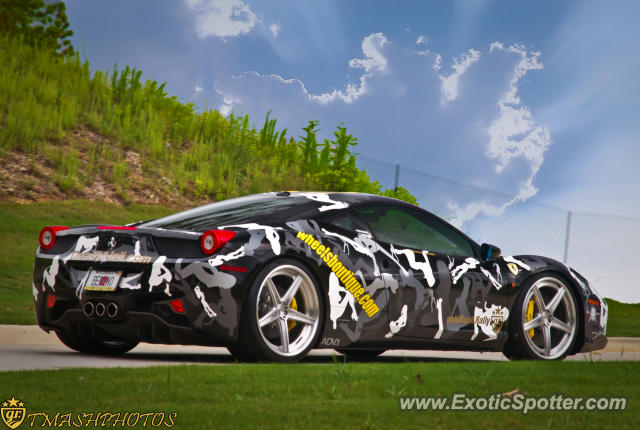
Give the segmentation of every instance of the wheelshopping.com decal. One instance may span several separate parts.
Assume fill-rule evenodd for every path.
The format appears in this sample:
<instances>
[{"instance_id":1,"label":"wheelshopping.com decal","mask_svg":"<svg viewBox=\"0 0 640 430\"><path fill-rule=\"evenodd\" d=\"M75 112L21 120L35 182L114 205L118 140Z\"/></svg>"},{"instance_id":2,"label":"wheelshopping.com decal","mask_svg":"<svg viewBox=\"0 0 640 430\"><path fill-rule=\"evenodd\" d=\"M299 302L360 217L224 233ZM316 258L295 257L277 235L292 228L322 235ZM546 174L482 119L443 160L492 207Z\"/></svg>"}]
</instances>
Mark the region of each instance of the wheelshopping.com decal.
<instances>
[{"instance_id":1,"label":"wheelshopping.com decal","mask_svg":"<svg viewBox=\"0 0 640 430\"><path fill-rule=\"evenodd\" d=\"M365 289L361 284L354 276L353 272L347 269L342 262L338 259L337 255L332 252L330 247L325 246L312 235L299 231L296 237L309 246L315 251L341 282L348 294L352 295L354 299L362 308L369 317L372 317L379 312L379 308L373 299L369 294L365 294Z\"/></svg>"}]
</instances>

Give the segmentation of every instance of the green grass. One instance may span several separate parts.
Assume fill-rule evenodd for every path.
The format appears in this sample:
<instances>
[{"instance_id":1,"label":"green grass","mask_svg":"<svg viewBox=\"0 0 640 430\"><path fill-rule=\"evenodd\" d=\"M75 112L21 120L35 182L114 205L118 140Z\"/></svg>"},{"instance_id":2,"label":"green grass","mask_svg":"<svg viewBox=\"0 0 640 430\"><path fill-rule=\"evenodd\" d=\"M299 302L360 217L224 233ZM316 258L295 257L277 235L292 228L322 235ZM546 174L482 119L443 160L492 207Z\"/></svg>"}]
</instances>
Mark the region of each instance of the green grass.
<instances>
[{"instance_id":1,"label":"green grass","mask_svg":"<svg viewBox=\"0 0 640 430\"><path fill-rule=\"evenodd\" d=\"M358 140L339 126L332 141L316 142L317 121L311 121L300 140L287 135L287 130L276 131L276 121L267 114L262 129L250 122L248 116L230 115L226 117L216 110L199 111L192 103L184 103L164 92L164 85L143 77L142 72L128 67L91 73L89 64L76 57L62 57L49 50L32 46L19 39L0 35L0 159L10 151L18 150L31 154L43 154L55 169L54 180L60 191L65 192L82 186L91 187L98 153L100 170L106 170L105 179L116 188L124 201L128 201L129 167L124 161L129 150L138 153L141 161L140 172L146 184L160 192L166 186L191 199L219 200L263 191L303 189L381 193L380 183L371 181L366 173L356 167L355 156L349 149ZM415 198L402 188L383 191L387 195L415 203ZM76 134L92 135L89 140L75 139ZM88 154L88 162L79 154Z\"/></svg>"},{"instance_id":2,"label":"green grass","mask_svg":"<svg viewBox=\"0 0 640 430\"><path fill-rule=\"evenodd\" d=\"M609 336L632 337L640 337L640 303L631 304L623 303L610 299L605 299L608 305L608 310L609 314L607 328L607 333Z\"/></svg>"},{"instance_id":3,"label":"green grass","mask_svg":"<svg viewBox=\"0 0 640 430\"><path fill-rule=\"evenodd\" d=\"M158 206L133 205L125 206L103 202L75 200L25 204L0 202L0 243L5 245L0 247L0 320L0 324L35 324L35 317L33 313L31 284L33 260L35 251L38 246L38 234L41 228L48 225L65 225L69 226L90 223L124 224L144 219L156 218L176 211ZM607 299L609 305L608 336L621 336L640 337L640 304L626 304Z\"/></svg>"},{"instance_id":4,"label":"green grass","mask_svg":"<svg viewBox=\"0 0 640 430\"><path fill-rule=\"evenodd\" d=\"M15 397L25 402L27 413L44 412L52 416L56 413L157 411L178 413L175 429L234 429L238 428L317 429L335 428L348 429L415 429L438 428L471 429L553 428L578 429L634 428L640 420L640 362L504 362L498 363L478 362L402 362L397 363L334 363L286 365L266 364L246 365L176 366L130 369L69 369L50 371L28 371L0 373L2 399ZM627 397L628 410L616 412L593 412L537 411L524 415L519 412L466 411L462 412L435 412L399 411L398 396L448 396L461 391L476 397L516 390L531 396L548 396L559 393L569 396L590 397Z\"/></svg>"},{"instance_id":5,"label":"green grass","mask_svg":"<svg viewBox=\"0 0 640 430\"><path fill-rule=\"evenodd\" d=\"M69 226L90 223L124 224L144 219L155 218L175 212L165 207L137 205L124 206L103 202L74 200L76 201L58 201L24 204L0 202L0 244L0 274L0 324L35 324L35 317L32 306L32 292L31 283L34 255L38 246L38 235L41 228L48 225L65 225Z\"/></svg>"}]
</instances>

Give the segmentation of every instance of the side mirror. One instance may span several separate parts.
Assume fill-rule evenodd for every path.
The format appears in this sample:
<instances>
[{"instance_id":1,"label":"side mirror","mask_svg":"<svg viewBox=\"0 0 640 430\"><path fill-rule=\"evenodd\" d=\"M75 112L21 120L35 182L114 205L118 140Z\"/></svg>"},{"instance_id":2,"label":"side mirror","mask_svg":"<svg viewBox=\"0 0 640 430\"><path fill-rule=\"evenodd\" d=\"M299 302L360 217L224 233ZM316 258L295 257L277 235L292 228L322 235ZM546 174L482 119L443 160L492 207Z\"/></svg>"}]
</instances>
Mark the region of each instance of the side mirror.
<instances>
[{"instance_id":1,"label":"side mirror","mask_svg":"<svg viewBox=\"0 0 640 430\"><path fill-rule=\"evenodd\" d=\"M485 243L484 242L481 246L481 250L480 251L482 260L487 260L496 259L500 257L501 255L501 250L497 246Z\"/></svg>"}]
</instances>

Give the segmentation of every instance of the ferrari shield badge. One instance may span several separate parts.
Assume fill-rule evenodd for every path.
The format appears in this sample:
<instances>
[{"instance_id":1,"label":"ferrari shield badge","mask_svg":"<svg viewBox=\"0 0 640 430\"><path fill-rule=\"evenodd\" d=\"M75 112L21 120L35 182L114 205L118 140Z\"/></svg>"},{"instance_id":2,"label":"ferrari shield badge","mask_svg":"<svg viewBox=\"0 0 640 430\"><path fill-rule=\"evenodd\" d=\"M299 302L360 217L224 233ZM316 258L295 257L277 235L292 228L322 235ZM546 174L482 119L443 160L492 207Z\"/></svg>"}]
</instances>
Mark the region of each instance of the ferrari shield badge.
<instances>
[{"instance_id":1,"label":"ferrari shield badge","mask_svg":"<svg viewBox=\"0 0 640 430\"><path fill-rule=\"evenodd\" d=\"M19 400L12 396L12 399L7 400L2 403L1 414L2 419L7 426L12 429L15 429L23 422L26 415L26 409L23 402Z\"/></svg>"},{"instance_id":2,"label":"ferrari shield badge","mask_svg":"<svg viewBox=\"0 0 640 430\"><path fill-rule=\"evenodd\" d=\"M508 263L507 265L509 269L513 274L515 276L517 276L519 272L519 270L518 266L514 263Z\"/></svg>"}]
</instances>

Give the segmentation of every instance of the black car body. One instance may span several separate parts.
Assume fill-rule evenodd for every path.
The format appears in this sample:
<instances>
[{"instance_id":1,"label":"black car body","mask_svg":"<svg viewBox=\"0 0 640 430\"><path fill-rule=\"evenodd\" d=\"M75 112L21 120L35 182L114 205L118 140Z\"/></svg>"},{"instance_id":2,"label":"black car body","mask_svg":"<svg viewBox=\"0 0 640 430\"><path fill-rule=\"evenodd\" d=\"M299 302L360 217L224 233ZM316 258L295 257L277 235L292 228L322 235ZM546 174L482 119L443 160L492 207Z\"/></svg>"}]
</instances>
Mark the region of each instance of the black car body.
<instances>
[{"instance_id":1,"label":"black car body","mask_svg":"<svg viewBox=\"0 0 640 430\"><path fill-rule=\"evenodd\" d=\"M385 197L352 193L282 193L253 195L219 202L155 220L125 226L89 225L66 228L53 226L43 229L34 267L33 290L37 320L42 329L55 331L64 343L78 351L116 353L128 350L139 342L227 346L239 358L290 361L301 358L310 348L333 348L352 355L374 355L391 348L416 349L503 351L508 357L553 359L606 346L607 305L580 275L560 262L544 257L528 255L501 257L497 248L478 244L440 218L413 205Z\"/></svg>"}]
</instances>

